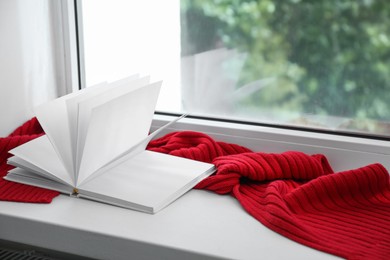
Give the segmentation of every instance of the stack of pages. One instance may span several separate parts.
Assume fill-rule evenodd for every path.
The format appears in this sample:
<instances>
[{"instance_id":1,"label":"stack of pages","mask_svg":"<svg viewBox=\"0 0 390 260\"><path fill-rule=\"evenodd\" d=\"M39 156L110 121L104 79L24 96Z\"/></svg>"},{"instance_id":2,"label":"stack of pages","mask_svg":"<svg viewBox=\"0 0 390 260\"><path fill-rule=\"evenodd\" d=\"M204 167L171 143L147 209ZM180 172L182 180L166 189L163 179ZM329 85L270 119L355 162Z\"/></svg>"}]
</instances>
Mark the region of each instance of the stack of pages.
<instances>
[{"instance_id":1,"label":"stack of pages","mask_svg":"<svg viewBox=\"0 0 390 260\"><path fill-rule=\"evenodd\" d=\"M201 180L214 172L214 165L145 150L148 142L164 128L178 120L177 119L149 135L150 128L161 85L161 82L149 83L149 77L134 76L112 83L103 83L62 97L37 107L35 113L46 134L10 151L14 156L8 159L8 163L17 167L9 171L5 179L12 181L59 191L66 194L150 213L155 213L168 205L193 187Z\"/></svg>"}]
</instances>

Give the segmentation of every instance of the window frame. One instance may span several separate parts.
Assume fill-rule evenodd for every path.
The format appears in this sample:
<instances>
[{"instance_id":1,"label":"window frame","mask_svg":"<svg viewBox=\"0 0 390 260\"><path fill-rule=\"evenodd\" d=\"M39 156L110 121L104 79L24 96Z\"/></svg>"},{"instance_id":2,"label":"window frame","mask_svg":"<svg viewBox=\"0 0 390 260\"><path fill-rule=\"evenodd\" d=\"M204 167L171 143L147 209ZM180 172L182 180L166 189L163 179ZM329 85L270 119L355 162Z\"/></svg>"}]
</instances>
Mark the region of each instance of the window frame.
<instances>
[{"instance_id":1,"label":"window frame","mask_svg":"<svg viewBox=\"0 0 390 260\"><path fill-rule=\"evenodd\" d=\"M217 140L227 142L234 143L245 146L255 151L270 152L281 152L285 150L297 150L309 153L321 153L330 158L330 162L335 170L344 170L365 165L365 164L378 162L383 164L386 168L390 170L390 138L379 136L370 136L364 137L357 134L343 133L339 131L315 130L300 128L286 128L278 126L274 127L270 125L255 125L243 122L228 122L225 120L216 120L194 117L190 117L181 120L166 130L161 133L164 134L171 131L179 131L186 130L202 132L211 136ZM63 13L63 23L67 24L66 28L69 30L69 35L75 34L75 36L64 37L64 45L66 50L74 55L67 56L72 59L65 64L69 64L68 70L73 73L66 73L74 77L77 70L78 84L78 89L85 88L85 72L84 68L82 26L81 0L66 0L65 4L62 9ZM156 112L154 118L151 129L152 131L174 119L177 115L172 115ZM75 53L78 59L73 58Z\"/></svg>"},{"instance_id":2,"label":"window frame","mask_svg":"<svg viewBox=\"0 0 390 260\"><path fill-rule=\"evenodd\" d=\"M80 80L84 77L85 73L79 69L84 67L80 64L83 64L79 61L79 57L82 57L80 50L79 52L80 40L78 38L81 33L77 30L82 27L76 16L78 14L76 6L81 2L77 0L61 0L52 2L53 10L53 22L57 32L56 36L57 46L57 51L56 56L57 60L58 71L64 73L61 75L62 81L62 91L59 93L67 94L79 90L83 86Z\"/></svg>"}]
</instances>

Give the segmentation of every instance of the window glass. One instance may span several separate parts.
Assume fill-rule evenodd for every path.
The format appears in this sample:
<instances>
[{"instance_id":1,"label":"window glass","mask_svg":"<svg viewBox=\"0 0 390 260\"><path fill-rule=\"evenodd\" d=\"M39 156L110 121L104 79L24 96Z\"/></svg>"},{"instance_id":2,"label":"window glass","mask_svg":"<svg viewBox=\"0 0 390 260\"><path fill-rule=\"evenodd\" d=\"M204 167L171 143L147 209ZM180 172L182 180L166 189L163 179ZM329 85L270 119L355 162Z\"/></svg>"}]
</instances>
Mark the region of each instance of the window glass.
<instances>
[{"instance_id":1,"label":"window glass","mask_svg":"<svg viewBox=\"0 0 390 260\"><path fill-rule=\"evenodd\" d=\"M155 0L133 1L83 0L84 42L87 86L105 80L113 80L133 73L150 74L156 79L163 79L164 83L157 110L168 112L189 112L197 115L246 121L344 131L360 132L390 137L390 5L384 0L309 1L301 0L205 0L159 1Z\"/></svg>"}]
</instances>

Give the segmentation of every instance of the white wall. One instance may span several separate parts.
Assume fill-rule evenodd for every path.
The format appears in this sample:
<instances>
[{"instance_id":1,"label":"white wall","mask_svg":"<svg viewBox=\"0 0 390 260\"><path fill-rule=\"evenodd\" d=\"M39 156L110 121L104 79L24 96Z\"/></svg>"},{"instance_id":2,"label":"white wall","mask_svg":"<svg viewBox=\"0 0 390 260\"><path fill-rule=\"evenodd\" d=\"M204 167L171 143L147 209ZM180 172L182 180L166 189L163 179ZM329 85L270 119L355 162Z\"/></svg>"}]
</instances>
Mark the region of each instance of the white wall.
<instances>
[{"instance_id":1,"label":"white wall","mask_svg":"<svg viewBox=\"0 0 390 260\"><path fill-rule=\"evenodd\" d=\"M37 0L33 1L25 0L0 0L0 137L6 136L18 126L33 116L33 107L41 103L58 95L57 91L59 82L59 73L56 72L56 62L55 58L58 53L55 48L57 39L56 32L53 27L53 2L49 0Z\"/></svg>"}]
</instances>

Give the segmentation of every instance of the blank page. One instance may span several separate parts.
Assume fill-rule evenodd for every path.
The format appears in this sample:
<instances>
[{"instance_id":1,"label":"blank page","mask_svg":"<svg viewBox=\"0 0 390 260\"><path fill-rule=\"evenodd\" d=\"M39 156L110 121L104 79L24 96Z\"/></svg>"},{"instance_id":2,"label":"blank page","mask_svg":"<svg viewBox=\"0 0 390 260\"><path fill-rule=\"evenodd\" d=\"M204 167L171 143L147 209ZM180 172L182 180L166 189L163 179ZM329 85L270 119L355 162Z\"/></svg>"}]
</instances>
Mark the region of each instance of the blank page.
<instances>
[{"instance_id":1,"label":"blank page","mask_svg":"<svg viewBox=\"0 0 390 260\"><path fill-rule=\"evenodd\" d=\"M130 160L123 163L103 174L85 183L78 187L82 194L84 191L92 197L117 205L127 206L126 201L155 209L159 209L193 187L200 179L212 173L214 165L210 164L178 157L149 151L144 151L134 157Z\"/></svg>"},{"instance_id":2,"label":"blank page","mask_svg":"<svg viewBox=\"0 0 390 260\"><path fill-rule=\"evenodd\" d=\"M73 175L67 171L61 161L58 157L46 135L45 135L31 141L21 145L11 150L10 153L20 158L25 161L34 165L38 168L44 169L41 172L42 175L49 174L54 176L62 180L67 183L71 186L73 186ZM50 176L47 178L51 179ZM25 167L28 168L28 165Z\"/></svg>"},{"instance_id":3,"label":"blank page","mask_svg":"<svg viewBox=\"0 0 390 260\"><path fill-rule=\"evenodd\" d=\"M78 184L101 167L144 139L148 134L153 116L156 103L161 85L160 81L135 90L116 98L93 109L91 115L90 119L78 176Z\"/></svg>"},{"instance_id":4,"label":"blank page","mask_svg":"<svg viewBox=\"0 0 390 260\"><path fill-rule=\"evenodd\" d=\"M140 78L133 76L108 84L110 90L103 93L100 92L96 93L88 99L82 100L78 103L78 112L77 145L75 153L76 153L76 176L78 176L79 170L87 136L91 117L93 109L97 107L101 106L116 99L121 96L133 91L138 88L144 86L148 84L150 79L149 77L144 77ZM131 104L127 104L127 106L131 106Z\"/></svg>"}]
</instances>

